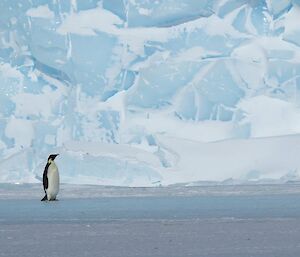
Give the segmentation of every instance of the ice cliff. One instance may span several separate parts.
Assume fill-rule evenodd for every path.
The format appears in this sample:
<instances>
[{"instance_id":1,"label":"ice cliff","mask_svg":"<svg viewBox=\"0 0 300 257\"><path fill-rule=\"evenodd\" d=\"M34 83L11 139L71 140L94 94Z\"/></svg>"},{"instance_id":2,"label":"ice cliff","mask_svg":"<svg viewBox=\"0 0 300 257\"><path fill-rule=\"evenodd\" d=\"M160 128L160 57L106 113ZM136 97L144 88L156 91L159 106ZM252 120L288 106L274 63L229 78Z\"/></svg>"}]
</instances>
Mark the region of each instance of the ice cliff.
<instances>
[{"instance_id":1,"label":"ice cliff","mask_svg":"<svg viewBox=\"0 0 300 257\"><path fill-rule=\"evenodd\" d=\"M47 155L52 152L62 153L58 161L63 182L133 186L146 186L197 181L227 181L231 179L242 181L272 179L283 181L298 178L300 134L300 0L102 0L0 0L0 182L37 182L42 173Z\"/></svg>"}]
</instances>

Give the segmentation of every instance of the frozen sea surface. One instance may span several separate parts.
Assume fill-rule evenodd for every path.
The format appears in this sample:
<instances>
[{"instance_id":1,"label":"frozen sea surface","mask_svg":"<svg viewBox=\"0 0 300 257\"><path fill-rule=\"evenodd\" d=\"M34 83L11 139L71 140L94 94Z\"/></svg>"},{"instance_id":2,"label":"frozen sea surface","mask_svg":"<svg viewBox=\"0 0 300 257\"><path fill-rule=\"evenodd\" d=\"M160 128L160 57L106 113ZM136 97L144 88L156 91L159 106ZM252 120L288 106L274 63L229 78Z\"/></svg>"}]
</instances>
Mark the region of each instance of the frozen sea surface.
<instances>
[{"instance_id":1,"label":"frozen sea surface","mask_svg":"<svg viewBox=\"0 0 300 257\"><path fill-rule=\"evenodd\" d=\"M40 185L9 185L0 185L0 256L86 256L123 257L140 256L181 257L190 256L199 257L203 256L236 257L246 256L261 257L273 257L300 256L300 200L299 185L215 186L190 187L144 188L124 188L62 185L59 201L47 203L38 201L41 196Z\"/></svg>"}]
</instances>

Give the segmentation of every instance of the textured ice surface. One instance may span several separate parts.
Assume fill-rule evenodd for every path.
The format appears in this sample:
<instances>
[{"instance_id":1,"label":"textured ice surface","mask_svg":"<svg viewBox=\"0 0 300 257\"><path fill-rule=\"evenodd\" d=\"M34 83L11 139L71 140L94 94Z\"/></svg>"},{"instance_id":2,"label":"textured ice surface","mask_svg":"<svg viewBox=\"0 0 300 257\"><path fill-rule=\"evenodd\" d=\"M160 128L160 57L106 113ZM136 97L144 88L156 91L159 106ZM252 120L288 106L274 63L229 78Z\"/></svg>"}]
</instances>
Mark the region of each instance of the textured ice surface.
<instances>
[{"instance_id":1,"label":"textured ice surface","mask_svg":"<svg viewBox=\"0 0 300 257\"><path fill-rule=\"evenodd\" d=\"M17 257L21 255L27 257L41 255L41 249L47 249L47 257L62 257L70 255L74 257L88 256L96 256L100 253L108 257L130 257L135 256L158 257L180 257L184 256L199 257L254 257L293 257L299 255L298 240L300 233L299 219L290 219L272 219L258 220L248 219L244 220L226 219L162 220L118 220L97 223L88 221L57 224L41 224L37 223L31 224L19 224L1 225L1 232L0 241L2 255L9 257Z\"/></svg>"},{"instance_id":2,"label":"textured ice surface","mask_svg":"<svg viewBox=\"0 0 300 257\"><path fill-rule=\"evenodd\" d=\"M6 185L0 184L0 255L11 257L16 257L21 255L25 257L45 255L53 257L74 256L74 257L103 255L109 257L130 257L134 256L169 257L191 256L196 257L236 257L245 256L268 257L299 256L300 214L299 185L249 186L172 187L156 188L125 188L116 187L63 185L59 200L55 202L40 202L38 197L42 190L40 185ZM109 192L109 197L105 197L104 192ZM5 194L10 191L10 196Z\"/></svg>"},{"instance_id":3,"label":"textured ice surface","mask_svg":"<svg viewBox=\"0 0 300 257\"><path fill-rule=\"evenodd\" d=\"M62 156L57 160L61 171L62 181L70 183L100 184L126 186L153 186L163 184L209 180L228 181L297 180L300 166L297 156L299 137L286 135L300 134L299 88L300 78L300 31L299 26L300 4L299 0L267 0L263 1L219 0L215 1L169 0L148 1L144 0L73 0L59 1L37 0L1 0L0 8L0 182L38 182L47 156L51 152L59 152Z\"/></svg>"}]
</instances>

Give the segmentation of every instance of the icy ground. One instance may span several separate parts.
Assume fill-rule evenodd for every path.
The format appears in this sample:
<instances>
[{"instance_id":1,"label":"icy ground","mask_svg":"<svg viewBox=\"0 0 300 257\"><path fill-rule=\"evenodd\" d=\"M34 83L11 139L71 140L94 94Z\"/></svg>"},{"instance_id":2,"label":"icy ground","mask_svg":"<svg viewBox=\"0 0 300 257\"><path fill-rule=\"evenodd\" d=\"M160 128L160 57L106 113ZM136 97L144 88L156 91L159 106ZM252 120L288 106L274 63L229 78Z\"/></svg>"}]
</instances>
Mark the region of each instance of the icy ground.
<instances>
[{"instance_id":1,"label":"icy ground","mask_svg":"<svg viewBox=\"0 0 300 257\"><path fill-rule=\"evenodd\" d=\"M294 257L300 255L300 184L287 185L221 186L149 188L124 188L62 185L60 200L56 202L44 203L39 201L41 190L35 185L16 185L0 184L0 256L10 257L15 256L54 256L58 257L65 256L80 257L85 256L130 257L134 256L147 257L184 257L188 256L199 257L251 257Z\"/></svg>"}]
</instances>

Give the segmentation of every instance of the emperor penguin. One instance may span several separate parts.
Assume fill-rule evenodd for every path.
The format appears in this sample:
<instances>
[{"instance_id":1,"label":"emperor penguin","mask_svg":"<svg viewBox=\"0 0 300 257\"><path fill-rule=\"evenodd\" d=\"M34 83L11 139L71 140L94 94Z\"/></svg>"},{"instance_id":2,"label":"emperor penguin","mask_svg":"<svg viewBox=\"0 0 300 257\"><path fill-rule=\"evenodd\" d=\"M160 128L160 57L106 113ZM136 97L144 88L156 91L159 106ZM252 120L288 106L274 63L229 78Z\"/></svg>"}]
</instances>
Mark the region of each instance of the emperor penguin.
<instances>
[{"instance_id":1,"label":"emperor penguin","mask_svg":"<svg viewBox=\"0 0 300 257\"><path fill-rule=\"evenodd\" d=\"M45 201L46 200L50 201L55 200L59 190L59 174L58 169L54 161L54 159L59 155L57 154L51 154L48 158L48 160L44 170L43 177L43 187L45 192L45 196L44 197L41 201Z\"/></svg>"}]
</instances>

